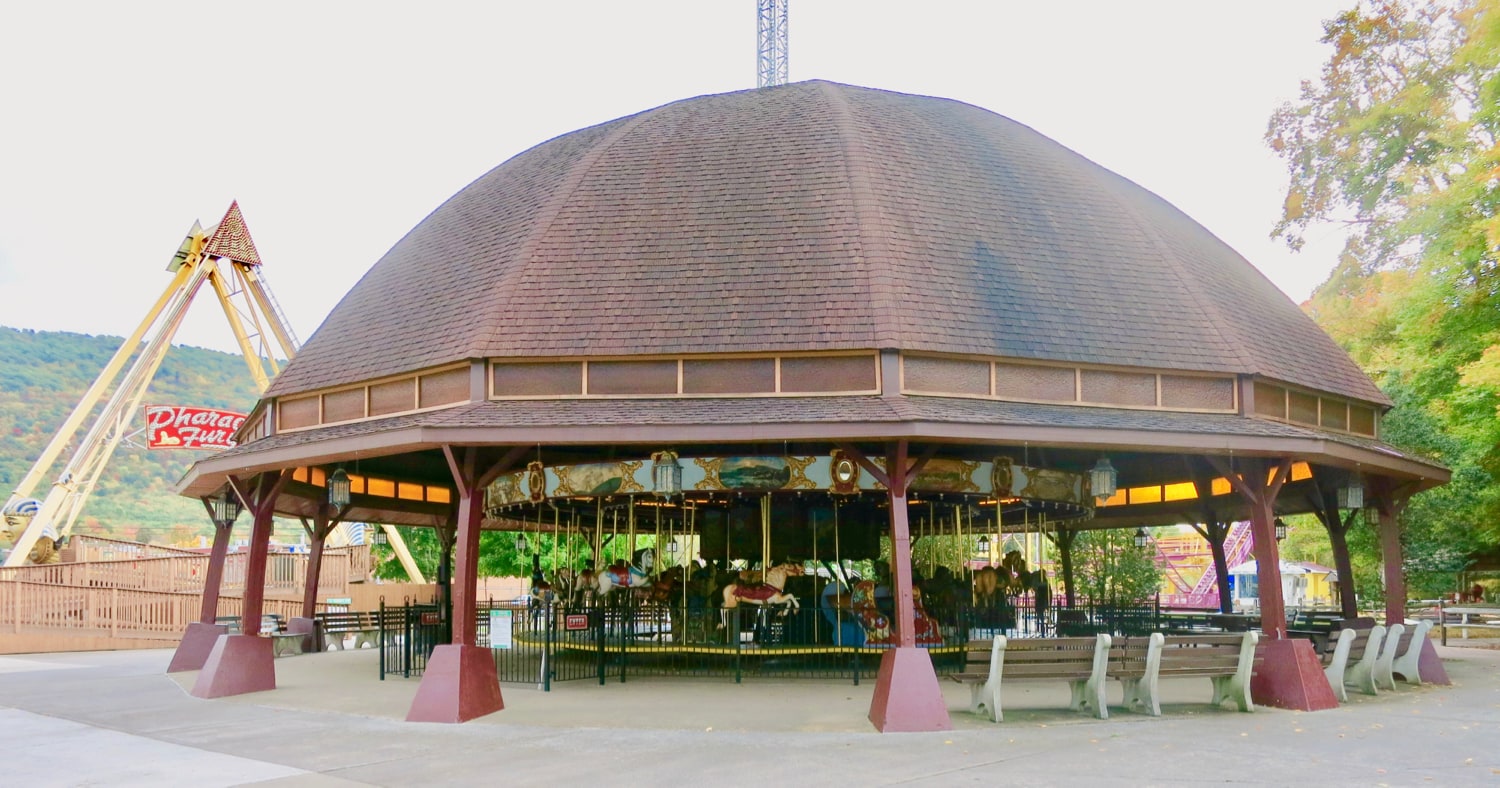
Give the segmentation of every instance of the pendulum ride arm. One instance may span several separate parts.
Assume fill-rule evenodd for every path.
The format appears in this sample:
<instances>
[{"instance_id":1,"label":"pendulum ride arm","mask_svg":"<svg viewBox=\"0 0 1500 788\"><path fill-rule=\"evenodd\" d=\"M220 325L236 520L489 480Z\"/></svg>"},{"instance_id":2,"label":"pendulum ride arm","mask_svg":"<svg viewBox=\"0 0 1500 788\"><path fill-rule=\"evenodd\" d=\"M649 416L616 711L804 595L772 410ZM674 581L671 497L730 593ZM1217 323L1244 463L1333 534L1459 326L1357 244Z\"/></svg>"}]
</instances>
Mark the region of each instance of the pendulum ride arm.
<instances>
[{"instance_id":1,"label":"pendulum ride arm","mask_svg":"<svg viewBox=\"0 0 1500 788\"><path fill-rule=\"evenodd\" d=\"M278 348L272 346L266 335L268 329L284 359L291 359L300 347L271 295L256 272L258 265L226 260L229 264L228 273L217 271L211 273L210 281L252 375L261 391L268 387L270 379L279 374ZM235 305L234 298L237 294L245 303L243 308ZM254 331L246 327L247 319Z\"/></svg>"},{"instance_id":2,"label":"pendulum ride arm","mask_svg":"<svg viewBox=\"0 0 1500 788\"><path fill-rule=\"evenodd\" d=\"M421 584L426 584L427 581L417 565L408 547L394 527L387 525L379 525L387 535L389 544L412 583Z\"/></svg>"},{"instance_id":3,"label":"pendulum ride arm","mask_svg":"<svg viewBox=\"0 0 1500 788\"><path fill-rule=\"evenodd\" d=\"M138 349L147 331L156 321L168 304L181 296L194 269L188 267L182 267L133 333L127 337L74 409L60 427L34 464L5 502L7 506L20 499L28 498L77 432L84 420L116 378L125 364ZM196 225L185 246L197 237L201 246L201 231Z\"/></svg>"},{"instance_id":4,"label":"pendulum ride arm","mask_svg":"<svg viewBox=\"0 0 1500 788\"><path fill-rule=\"evenodd\" d=\"M180 325L193 296L214 265L202 257L202 234L199 230L184 243L184 248L191 250L177 273L187 272L183 286L173 289L163 312L148 316L147 324L153 324L164 314L165 320L136 358L124 381L115 390L91 428L53 484L37 513L13 545L3 565L9 567L22 565L41 534L59 524L69 523L74 519L102 465L124 435L134 408L127 409L127 403L138 403L164 357L173 335Z\"/></svg>"}]
</instances>

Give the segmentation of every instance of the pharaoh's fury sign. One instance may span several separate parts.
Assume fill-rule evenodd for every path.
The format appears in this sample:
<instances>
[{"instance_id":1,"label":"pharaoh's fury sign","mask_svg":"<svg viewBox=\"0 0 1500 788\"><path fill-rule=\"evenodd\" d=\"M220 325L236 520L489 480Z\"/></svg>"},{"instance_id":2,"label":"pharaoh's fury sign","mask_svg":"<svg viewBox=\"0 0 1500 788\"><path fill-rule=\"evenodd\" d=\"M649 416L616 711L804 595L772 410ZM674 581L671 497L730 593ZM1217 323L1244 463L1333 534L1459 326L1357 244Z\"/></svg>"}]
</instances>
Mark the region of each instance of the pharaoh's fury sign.
<instances>
[{"instance_id":1,"label":"pharaoh's fury sign","mask_svg":"<svg viewBox=\"0 0 1500 788\"><path fill-rule=\"evenodd\" d=\"M149 405L145 407L148 432L146 445L151 449L227 449L236 445L232 437L247 418L246 414L209 408L182 406Z\"/></svg>"}]
</instances>

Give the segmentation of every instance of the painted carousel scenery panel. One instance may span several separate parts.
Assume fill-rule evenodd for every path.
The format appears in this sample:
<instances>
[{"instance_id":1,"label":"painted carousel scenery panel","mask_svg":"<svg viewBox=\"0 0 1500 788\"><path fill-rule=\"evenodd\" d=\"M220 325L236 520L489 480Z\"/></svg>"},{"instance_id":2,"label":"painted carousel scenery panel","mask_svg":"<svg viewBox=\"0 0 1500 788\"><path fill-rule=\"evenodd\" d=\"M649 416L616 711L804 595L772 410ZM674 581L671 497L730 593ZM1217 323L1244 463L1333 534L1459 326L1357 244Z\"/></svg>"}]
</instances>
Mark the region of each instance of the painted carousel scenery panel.
<instances>
[{"instance_id":1,"label":"painted carousel scenery panel","mask_svg":"<svg viewBox=\"0 0 1500 788\"><path fill-rule=\"evenodd\" d=\"M911 485L914 490L929 492L957 493L962 492L980 492L981 488L974 478L980 467L980 463L957 460L933 459L925 464Z\"/></svg>"},{"instance_id":2,"label":"painted carousel scenery panel","mask_svg":"<svg viewBox=\"0 0 1500 788\"><path fill-rule=\"evenodd\" d=\"M525 472L515 472L502 475L487 488L486 495L486 510L492 510L501 506L527 501L524 482Z\"/></svg>"},{"instance_id":3,"label":"painted carousel scenery panel","mask_svg":"<svg viewBox=\"0 0 1500 788\"><path fill-rule=\"evenodd\" d=\"M774 457L741 457L737 458L724 458L720 465L718 477L721 484L727 489L762 490L773 490L782 489L791 481L792 475L790 465L784 458Z\"/></svg>"},{"instance_id":4,"label":"painted carousel scenery panel","mask_svg":"<svg viewBox=\"0 0 1500 788\"><path fill-rule=\"evenodd\" d=\"M552 494L559 496L597 496L621 493L643 492L647 489L637 475L642 472L644 463L639 461L616 462L561 466L554 469L558 481Z\"/></svg>"},{"instance_id":5,"label":"painted carousel scenery panel","mask_svg":"<svg viewBox=\"0 0 1500 788\"><path fill-rule=\"evenodd\" d=\"M1024 486L1020 490L1021 497L1035 499L1078 503L1082 501L1081 478L1079 474L1047 469L1025 468Z\"/></svg>"}]
</instances>

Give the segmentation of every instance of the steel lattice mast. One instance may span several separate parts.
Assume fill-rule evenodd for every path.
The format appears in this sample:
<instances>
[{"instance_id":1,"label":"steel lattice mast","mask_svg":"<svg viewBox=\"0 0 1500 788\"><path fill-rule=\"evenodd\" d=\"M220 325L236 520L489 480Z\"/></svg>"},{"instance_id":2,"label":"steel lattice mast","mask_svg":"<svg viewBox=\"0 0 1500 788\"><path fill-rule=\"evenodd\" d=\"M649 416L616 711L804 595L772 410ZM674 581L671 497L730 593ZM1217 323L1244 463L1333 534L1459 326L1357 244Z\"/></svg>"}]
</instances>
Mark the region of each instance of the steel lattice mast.
<instances>
[{"instance_id":1,"label":"steel lattice mast","mask_svg":"<svg viewBox=\"0 0 1500 788\"><path fill-rule=\"evenodd\" d=\"M788 58L788 0L758 0L758 87L763 88L784 85L789 81Z\"/></svg>"}]
</instances>

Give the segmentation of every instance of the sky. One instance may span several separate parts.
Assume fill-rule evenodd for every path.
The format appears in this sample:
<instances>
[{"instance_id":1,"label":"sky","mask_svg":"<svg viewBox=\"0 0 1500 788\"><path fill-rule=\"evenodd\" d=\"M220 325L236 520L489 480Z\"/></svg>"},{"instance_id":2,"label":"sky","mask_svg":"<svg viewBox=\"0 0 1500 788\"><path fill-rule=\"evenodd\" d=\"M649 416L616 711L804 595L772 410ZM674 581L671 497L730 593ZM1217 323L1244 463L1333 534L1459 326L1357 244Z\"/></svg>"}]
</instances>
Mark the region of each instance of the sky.
<instances>
[{"instance_id":1,"label":"sky","mask_svg":"<svg viewBox=\"0 0 1500 788\"><path fill-rule=\"evenodd\" d=\"M756 86L756 0L573 0L569 2L366 2L261 0L255 3L83 2L0 3L0 326L122 336L134 328L170 281L165 266L194 220L210 226L237 199L263 261L262 272L297 335L305 341L350 288L397 240L448 197L499 163L554 136L684 98ZM1269 237L1284 195L1285 167L1261 141L1269 118L1328 59L1320 25L1355 0L1071 0L1067 2L940 0L796 0L790 4L790 79L818 79L961 100L1020 121L1172 202L1236 249L1295 301L1305 300L1333 266L1343 238L1328 230L1297 254ZM234 351L228 324L211 298L200 296L175 342Z\"/></svg>"}]
</instances>

